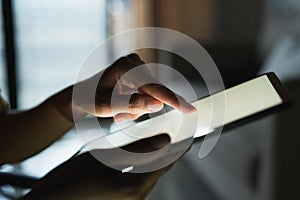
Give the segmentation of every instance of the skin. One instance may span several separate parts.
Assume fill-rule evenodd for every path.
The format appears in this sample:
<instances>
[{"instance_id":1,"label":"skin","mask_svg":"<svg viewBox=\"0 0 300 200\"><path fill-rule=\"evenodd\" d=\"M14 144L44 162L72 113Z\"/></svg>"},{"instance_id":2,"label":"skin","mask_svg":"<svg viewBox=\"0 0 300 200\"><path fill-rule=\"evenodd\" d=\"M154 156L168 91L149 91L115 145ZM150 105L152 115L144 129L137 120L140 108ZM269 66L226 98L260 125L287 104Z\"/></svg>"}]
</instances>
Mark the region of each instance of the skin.
<instances>
[{"instance_id":1,"label":"skin","mask_svg":"<svg viewBox=\"0 0 300 200\"><path fill-rule=\"evenodd\" d=\"M77 98L72 98L73 85L59 92L46 100L41 104L31 109L17 112L12 111L0 116L0 128L1 132L0 149L0 164L12 163L19 162L29 157L38 153L53 143L74 126L73 112L82 119L87 113L98 117L113 117L116 122L127 120L134 120L146 113L156 112L163 108L163 104L167 104L183 112L192 112L196 110L181 97L175 94L171 90L156 82L139 87L133 95L127 92L139 84L139 76L129 76L124 79L120 79L125 73L137 66L145 64L137 54L131 54L125 57L122 57L105 70L77 84L76 87L85 89L90 87L93 82L97 80L97 85L95 97L95 105L90 103L90 100L85 98L85 94ZM160 176L168 170L170 166L160 170L143 174L123 174L102 164L92 157L88 152L69 160L56 168L38 182L29 194L22 199L143 199L149 192ZM149 150L155 150L159 144L166 145L170 141L164 136L156 136L156 137L145 140L129 145L129 149L143 152L145 147ZM117 86L117 98L120 102L112 108L111 101L111 94L115 86ZM142 79L154 80L150 73L145 69ZM129 104L123 99L130 98Z\"/></svg>"},{"instance_id":2,"label":"skin","mask_svg":"<svg viewBox=\"0 0 300 200\"><path fill-rule=\"evenodd\" d=\"M29 194L22 198L22 200L45 199L49 200L56 199L72 200L75 199L89 199L122 200L126 199L131 200L144 199L149 193L159 178L172 167L171 165L157 171L145 173L122 173L104 165L88 153L85 153L64 163L53 170L39 181L33 188ZM169 139L167 136L157 136L152 138L134 143L125 147L129 150L141 152L141 146L147 146L147 150L155 150L159 147L154 143L158 142L162 145L168 143ZM111 159L114 159L121 163L128 162L127 158L115 157Z\"/></svg>"}]
</instances>

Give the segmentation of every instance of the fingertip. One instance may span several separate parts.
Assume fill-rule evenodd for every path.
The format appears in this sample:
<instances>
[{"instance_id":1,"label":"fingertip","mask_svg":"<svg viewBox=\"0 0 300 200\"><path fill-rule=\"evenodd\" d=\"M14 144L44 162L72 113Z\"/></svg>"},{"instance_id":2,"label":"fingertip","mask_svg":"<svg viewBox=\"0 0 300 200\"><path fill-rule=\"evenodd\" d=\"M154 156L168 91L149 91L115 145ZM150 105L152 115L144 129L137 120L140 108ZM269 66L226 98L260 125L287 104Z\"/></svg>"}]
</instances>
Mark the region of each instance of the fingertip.
<instances>
[{"instance_id":1,"label":"fingertip","mask_svg":"<svg viewBox=\"0 0 300 200\"><path fill-rule=\"evenodd\" d=\"M182 105L180 105L180 109L178 109L182 112L187 114L197 112L197 110L194 106L187 102L186 102Z\"/></svg>"},{"instance_id":2,"label":"fingertip","mask_svg":"<svg viewBox=\"0 0 300 200\"><path fill-rule=\"evenodd\" d=\"M196 106L195 108L193 105L189 104L188 112L192 113L193 112L197 112Z\"/></svg>"},{"instance_id":3,"label":"fingertip","mask_svg":"<svg viewBox=\"0 0 300 200\"><path fill-rule=\"evenodd\" d=\"M130 114L125 113L121 113L116 115L112 118L114 118L114 122L117 123L128 121L132 120L131 119L131 118Z\"/></svg>"}]
</instances>

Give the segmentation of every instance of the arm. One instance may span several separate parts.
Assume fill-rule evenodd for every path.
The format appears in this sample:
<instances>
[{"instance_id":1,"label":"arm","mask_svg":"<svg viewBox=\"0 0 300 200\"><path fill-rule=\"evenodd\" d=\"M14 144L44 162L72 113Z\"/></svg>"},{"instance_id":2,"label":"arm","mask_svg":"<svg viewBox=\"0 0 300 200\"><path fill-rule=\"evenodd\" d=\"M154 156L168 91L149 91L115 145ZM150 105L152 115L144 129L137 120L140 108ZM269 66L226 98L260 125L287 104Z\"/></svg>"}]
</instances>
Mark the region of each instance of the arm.
<instances>
[{"instance_id":1,"label":"arm","mask_svg":"<svg viewBox=\"0 0 300 200\"><path fill-rule=\"evenodd\" d=\"M68 130L73 127L73 123L69 119L72 114L71 111L71 101L72 87L70 87L54 95L41 104L29 110L18 112L9 112L6 114L0 116L0 158L0 164L18 162L39 152L50 145L64 134Z\"/></svg>"},{"instance_id":2,"label":"arm","mask_svg":"<svg viewBox=\"0 0 300 200\"><path fill-rule=\"evenodd\" d=\"M112 109L111 100L113 89L124 74L136 66L145 64L135 53L119 59L103 72L100 72L92 77L76 84L76 87L83 88L82 92L90 92L91 84L96 80L98 83L95 96L95 105L91 105L91 99L85 99L85 95L80 95L73 99L72 94L74 85L54 95L38 106L29 110L17 113L9 113L0 117L0 138L0 164L17 162L33 155L46 148L60 137L74 125L72 115L73 111L79 112L81 116L89 114L99 117L114 117L115 121L130 120L136 119L145 113L156 112L162 109L164 103L169 105L184 112L194 111L196 109L189 104L181 97L175 94L167 88L157 83L144 85L138 88L137 92L133 94L126 94L124 89L138 84L139 79L154 79L148 71L130 77L118 86L119 90L117 96L119 103ZM126 95L130 97L130 103L124 101ZM100 75L102 79L99 81Z\"/></svg>"},{"instance_id":3,"label":"arm","mask_svg":"<svg viewBox=\"0 0 300 200\"><path fill-rule=\"evenodd\" d=\"M54 169L35 184L30 192L21 199L24 200L37 200L41 199L50 200L81 200L90 199L113 200L122 200L126 199L135 200L140 200L145 199L159 178L172 167L170 165L156 171L143 173L122 173L105 165L100 162L89 153L85 153L70 159ZM164 136L160 135L133 143L123 148L126 150L135 152L136 151L143 152L154 151L168 144L169 140L168 136ZM129 160L125 157L118 157L117 155L111 159L119 162L131 164ZM93 154L96 153L102 153L101 150L94 150ZM158 142L160 146L157 145Z\"/></svg>"}]
</instances>

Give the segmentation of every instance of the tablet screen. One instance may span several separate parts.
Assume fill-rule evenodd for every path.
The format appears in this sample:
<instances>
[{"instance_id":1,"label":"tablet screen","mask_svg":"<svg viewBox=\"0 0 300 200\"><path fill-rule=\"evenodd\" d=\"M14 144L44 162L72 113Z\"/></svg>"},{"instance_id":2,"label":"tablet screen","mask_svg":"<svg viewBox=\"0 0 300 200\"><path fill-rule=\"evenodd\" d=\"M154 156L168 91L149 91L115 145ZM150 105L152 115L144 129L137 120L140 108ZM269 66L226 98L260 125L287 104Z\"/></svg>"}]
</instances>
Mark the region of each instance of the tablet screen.
<instances>
[{"instance_id":1,"label":"tablet screen","mask_svg":"<svg viewBox=\"0 0 300 200\"><path fill-rule=\"evenodd\" d=\"M224 122L220 121L210 126L216 128L225 125L252 115L276 106L282 104L283 100L277 91L267 75L264 75L230 88L206 98L197 101L197 106L200 110L200 118L199 119L200 123L204 125L210 123L209 119L211 119L212 111L211 97L218 98L224 98L225 94L225 111ZM208 134L200 131L196 133L195 137L199 137Z\"/></svg>"}]
</instances>

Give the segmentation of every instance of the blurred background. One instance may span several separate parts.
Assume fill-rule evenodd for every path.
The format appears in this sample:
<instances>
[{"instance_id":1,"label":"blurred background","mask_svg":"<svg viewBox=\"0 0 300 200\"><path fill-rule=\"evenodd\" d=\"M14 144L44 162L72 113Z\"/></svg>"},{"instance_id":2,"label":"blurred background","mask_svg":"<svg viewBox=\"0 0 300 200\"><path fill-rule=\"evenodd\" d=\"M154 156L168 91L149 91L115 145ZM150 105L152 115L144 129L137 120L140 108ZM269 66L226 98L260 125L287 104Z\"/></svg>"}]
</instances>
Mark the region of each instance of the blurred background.
<instances>
[{"instance_id":1,"label":"blurred background","mask_svg":"<svg viewBox=\"0 0 300 200\"><path fill-rule=\"evenodd\" d=\"M286 86L294 102L290 108L284 111L229 131L222 136L211 153L203 159L198 159L198 152L201 144L197 144L160 180L148 199L164 200L201 199L209 200L300 199L298 192L300 188L300 163L299 159L300 147L300 134L298 130L300 106L300 0L253 0L249 1L231 0L224 1L220 0L95 0L1 0L0 36L0 82L1 94L10 102L11 108L25 109L37 105L52 94L73 83L86 56L97 44L110 36L132 28L152 26L163 27L179 31L191 37L203 45L218 66L226 86L230 86L240 81L268 71L274 71ZM19 164L3 166L0 170L6 172L13 172L40 177L73 155L82 146L73 129L60 140L41 153ZM168 65L177 67L189 74L188 67L177 57L168 53L145 50L140 53L146 62L164 60L168 56ZM1 189L0 199L7 199L4 194L18 195L24 191L4 185ZM113 49L109 49L103 57L103 62L110 59ZM173 48L185 48L180 44L175 44Z\"/></svg>"}]
</instances>

